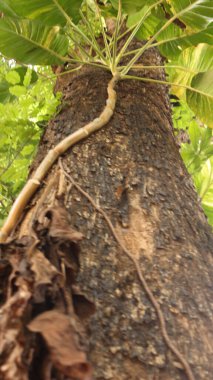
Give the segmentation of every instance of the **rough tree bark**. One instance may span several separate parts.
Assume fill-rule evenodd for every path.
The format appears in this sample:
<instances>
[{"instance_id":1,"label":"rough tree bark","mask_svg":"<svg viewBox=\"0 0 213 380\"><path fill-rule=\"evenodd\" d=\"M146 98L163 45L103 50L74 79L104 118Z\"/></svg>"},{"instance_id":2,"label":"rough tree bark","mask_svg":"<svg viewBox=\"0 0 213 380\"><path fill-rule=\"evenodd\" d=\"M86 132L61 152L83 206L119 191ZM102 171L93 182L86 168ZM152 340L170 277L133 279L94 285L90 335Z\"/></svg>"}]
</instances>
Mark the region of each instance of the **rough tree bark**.
<instances>
[{"instance_id":1,"label":"rough tree bark","mask_svg":"<svg viewBox=\"0 0 213 380\"><path fill-rule=\"evenodd\" d=\"M66 379L167 380L186 380L187 376L176 356L169 349L163 339L158 318L149 298L140 283L134 266L115 240L105 220L86 198L68 179L57 163L50 172L42 188L31 202L13 239L1 247L4 258L1 262L2 302L1 326L2 330L0 370L1 379L40 380ZM109 216L120 239L139 262L143 274L163 312L169 336L190 364L196 380L210 379L213 372L213 337L212 236L191 181L180 157L178 148L173 135L168 94L168 89L164 86L134 81L118 82L116 87L118 99L114 116L106 127L74 147L63 156L62 163L65 170L94 200ZM74 75L67 75L61 78L57 86L63 93L64 108L49 125L42 139L32 171L36 168L49 149L70 133L99 115L105 105L107 84L111 77L108 73L98 69L85 68ZM161 63L157 51L151 50L144 57L144 63L152 65ZM164 79L164 72L148 72L153 78Z\"/></svg>"}]
</instances>

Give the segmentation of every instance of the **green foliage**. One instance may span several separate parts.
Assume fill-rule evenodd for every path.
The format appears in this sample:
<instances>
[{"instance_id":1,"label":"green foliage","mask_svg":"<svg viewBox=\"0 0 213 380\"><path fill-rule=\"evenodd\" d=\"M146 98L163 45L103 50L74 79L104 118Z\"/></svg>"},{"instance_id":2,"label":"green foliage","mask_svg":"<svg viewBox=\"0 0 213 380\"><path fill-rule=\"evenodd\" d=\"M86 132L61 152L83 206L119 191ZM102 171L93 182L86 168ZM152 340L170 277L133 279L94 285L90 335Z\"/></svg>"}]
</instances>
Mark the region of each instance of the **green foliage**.
<instances>
[{"instance_id":1,"label":"green foliage","mask_svg":"<svg viewBox=\"0 0 213 380\"><path fill-rule=\"evenodd\" d=\"M213 127L213 113L212 115L213 103L213 47L206 44L200 44L196 47L191 47L186 49L175 59L169 62L168 66L172 66L171 70L168 68L169 80L182 87L174 87L173 91L179 98L186 99L188 104L201 120L209 125L209 127ZM195 88L198 91L194 91ZM197 107L198 103L200 107ZM174 70L174 65L176 70Z\"/></svg>"},{"instance_id":2,"label":"green foliage","mask_svg":"<svg viewBox=\"0 0 213 380\"><path fill-rule=\"evenodd\" d=\"M174 102L173 113L173 121L177 136L180 136L180 140L186 141L188 142L182 142L180 152L187 169L191 175L198 193L201 199L202 206L208 218L209 223L213 226L213 130L202 124L197 121L193 112L189 108L183 100L178 107L176 102Z\"/></svg>"},{"instance_id":3,"label":"green foliage","mask_svg":"<svg viewBox=\"0 0 213 380\"><path fill-rule=\"evenodd\" d=\"M213 128L213 112L212 114L213 106L213 69L211 71L200 73L193 77L191 84L191 88L198 90L197 92L192 91L191 89L187 89L187 93L186 94L188 103L191 108L197 115L202 121L208 123L209 126ZM212 96L206 96L207 93Z\"/></svg>"},{"instance_id":4,"label":"green foliage","mask_svg":"<svg viewBox=\"0 0 213 380\"><path fill-rule=\"evenodd\" d=\"M179 15L180 20L184 22L184 24L191 28L196 30L200 30L208 27L209 23L213 18L213 9L211 0L168 0L172 7L173 13Z\"/></svg>"},{"instance_id":5,"label":"green foliage","mask_svg":"<svg viewBox=\"0 0 213 380\"><path fill-rule=\"evenodd\" d=\"M47 25L53 26L54 25L59 25L64 26L67 21L67 16L71 18L74 22L78 22L80 17L79 14L79 10L82 0L32 0L28 1L24 0L0 0L0 10L3 11L5 15L18 17L23 18L28 18L32 20L38 20Z\"/></svg>"},{"instance_id":6,"label":"green foliage","mask_svg":"<svg viewBox=\"0 0 213 380\"><path fill-rule=\"evenodd\" d=\"M43 75L35 74L40 76L37 81L32 84L31 80L33 70L24 68L25 72L25 76L20 79L22 86L18 86L25 89L25 92L17 90L17 85L11 87L16 93L17 98L13 97L13 101L2 103L0 105L0 123L1 127L0 150L0 226L9 211L11 205L25 183L28 174L29 166L33 158L42 133L42 127L45 123L54 114L59 103L59 94L56 98L53 94L53 89L54 81L47 80L47 76L51 75L51 70L46 68L38 71ZM16 68L10 69L9 65L3 62L0 71L5 73L5 77L14 83L18 79L17 72L23 74L23 70L19 70L20 68ZM31 82L31 87L28 83Z\"/></svg>"},{"instance_id":7,"label":"green foliage","mask_svg":"<svg viewBox=\"0 0 213 380\"><path fill-rule=\"evenodd\" d=\"M36 65L57 64L63 63L63 57L66 53L68 48L68 40L65 36L60 34L60 29L58 26L50 27L43 24L35 20L27 20L25 19L21 20L14 18L6 18L0 19L0 51L8 58L13 58L23 63L27 64L32 63Z\"/></svg>"},{"instance_id":8,"label":"green foliage","mask_svg":"<svg viewBox=\"0 0 213 380\"><path fill-rule=\"evenodd\" d=\"M15 97L12 95L16 96L15 91L15 87L19 86L22 91L26 92L30 85L36 81L37 79L37 75L35 71L27 68L28 67L17 67L12 70L6 71L4 70L3 66L6 66L6 61L5 64L1 66L0 73L0 102L4 103L11 100L12 101Z\"/></svg>"}]
</instances>

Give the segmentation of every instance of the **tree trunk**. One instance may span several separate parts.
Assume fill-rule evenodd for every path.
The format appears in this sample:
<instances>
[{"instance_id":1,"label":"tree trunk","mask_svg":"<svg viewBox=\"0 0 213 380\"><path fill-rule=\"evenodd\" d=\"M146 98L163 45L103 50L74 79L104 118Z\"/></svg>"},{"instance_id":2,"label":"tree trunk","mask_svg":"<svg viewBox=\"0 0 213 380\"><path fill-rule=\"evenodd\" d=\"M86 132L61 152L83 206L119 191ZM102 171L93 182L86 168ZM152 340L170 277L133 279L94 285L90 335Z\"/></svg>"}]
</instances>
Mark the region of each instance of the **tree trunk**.
<instances>
[{"instance_id":1,"label":"tree trunk","mask_svg":"<svg viewBox=\"0 0 213 380\"><path fill-rule=\"evenodd\" d=\"M163 313L168 335L190 366L196 380L210 379L213 372L213 337L212 236L191 181L182 162L172 129L168 90L165 86L135 81L121 81L116 85L117 103L114 115L106 127L75 146L63 156L60 168L56 163L29 207L13 240L1 246L4 258L1 263L2 301L1 379L60 380L70 379L121 380L184 380L190 377L182 363L165 342L159 318L147 292L142 285L134 264L121 248L103 216L68 178L67 173L79 184L108 215L121 242L139 264L140 269ZM36 168L47 152L66 136L99 115L103 108L107 97L106 90L110 74L99 69L83 68L76 74L62 76L56 87L62 90L64 107L46 129L32 171ZM160 58L154 49L145 55L143 63L153 65L160 63ZM160 71L148 73L152 78L163 79L165 73Z\"/></svg>"}]
</instances>

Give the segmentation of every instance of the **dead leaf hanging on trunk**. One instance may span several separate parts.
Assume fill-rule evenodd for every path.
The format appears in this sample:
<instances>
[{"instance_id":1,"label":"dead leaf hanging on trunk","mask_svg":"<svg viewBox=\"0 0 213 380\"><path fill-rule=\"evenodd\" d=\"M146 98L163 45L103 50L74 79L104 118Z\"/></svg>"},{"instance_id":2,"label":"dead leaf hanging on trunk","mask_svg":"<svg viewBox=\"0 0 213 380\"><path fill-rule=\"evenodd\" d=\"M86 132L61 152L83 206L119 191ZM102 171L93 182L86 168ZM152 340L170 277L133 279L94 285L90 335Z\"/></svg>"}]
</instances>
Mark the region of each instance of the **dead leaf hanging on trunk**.
<instances>
[{"instance_id":1,"label":"dead leaf hanging on trunk","mask_svg":"<svg viewBox=\"0 0 213 380\"><path fill-rule=\"evenodd\" d=\"M30 331L40 333L45 341L49 351L50 356L53 366L64 374L72 379L81 380L92 380L92 370L91 365L87 362L86 355L78 345L77 338L77 334L70 322L70 318L62 313L53 310L44 313L35 318L28 326Z\"/></svg>"},{"instance_id":2,"label":"dead leaf hanging on trunk","mask_svg":"<svg viewBox=\"0 0 213 380\"><path fill-rule=\"evenodd\" d=\"M23 364L22 360L22 356L24 351L23 338L24 334L23 329L23 322L22 318L26 310L31 294L27 287L23 286L13 296L9 298L7 302L1 310L0 319L0 358L3 359L4 358L2 366L0 363L0 379L7 380L28 380L28 370Z\"/></svg>"},{"instance_id":3,"label":"dead leaf hanging on trunk","mask_svg":"<svg viewBox=\"0 0 213 380\"><path fill-rule=\"evenodd\" d=\"M67 211L64 207L58 206L53 209L54 208L51 208L45 211L39 221L40 222L49 230L49 236L62 240L68 240L72 242L77 243L83 238L83 234L75 230L70 227L71 222L68 219L68 213Z\"/></svg>"}]
</instances>

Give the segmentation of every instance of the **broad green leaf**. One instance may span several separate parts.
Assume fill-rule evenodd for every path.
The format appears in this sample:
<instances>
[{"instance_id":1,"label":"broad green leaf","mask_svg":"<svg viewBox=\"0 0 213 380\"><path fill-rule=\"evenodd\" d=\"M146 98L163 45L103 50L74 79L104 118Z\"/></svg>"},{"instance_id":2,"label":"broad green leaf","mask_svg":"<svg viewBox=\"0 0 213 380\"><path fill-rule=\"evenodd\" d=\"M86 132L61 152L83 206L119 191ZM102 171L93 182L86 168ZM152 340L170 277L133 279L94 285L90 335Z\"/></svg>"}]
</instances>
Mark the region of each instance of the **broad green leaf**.
<instances>
[{"instance_id":1,"label":"broad green leaf","mask_svg":"<svg viewBox=\"0 0 213 380\"><path fill-rule=\"evenodd\" d=\"M147 15L137 33L136 36L139 39L147 39L152 35L153 35L161 19L164 19L164 16L162 10L158 9L153 9ZM137 23L139 23L142 18L147 11L148 10L148 6L144 6L144 7L140 9L140 11L130 14L127 21L127 27L131 27Z\"/></svg>"},{"instance_id":2,"label":"broad green leaf","mask_svg":"<svg viewBox=\"0 0 213 380\"><path fill-rule=\"evenodd\" d=\"M191 47L186 49L179 55L178 59L170 62L168 66L172 65L176 66L175 71L173 70L168 71L170 75L170 80L175 83L186 86L190 84L192 79L194 75L198 74L200 72L204 72L213 69L213 47L206 44L200 44L195 48ZM179 87L175 87L174 85L173 92L179 97L184 97L186 89Z\"/></svg>"},{"instance_id":3,"label":"broad green leaf","mask_svg":"<svg viewBox=\"0 0 213 380\"><path fill-rule=\"evenodd\" d=\"M202 206L206 215L207 215L209 223L213 226L213 158L207 160L201 171L195 175L194 174L194 179L195 185L202 202Z\"/></svg>"},{"instance_id":4,"label":"broad green leaf","mask_svg":"<svg viewBox=\"0 0 213 380\"><path fill-rule=\"evenodd\" d=\"M178 18L182 21L188 26L195 30L200 30L204 29L212 22L213 16L213 7L212 0L168 0L174 10L174 14L180 13L179 14Z\"/></svg>"},{"instance_id":5,"label":"broad green leaf","mask_svg":"<svg viewBox=\"0 0 213 380\"><path fill-rule=\"evenodd\" d=\"M193 111L197 114L201 121L205 122L209 127L213 128L213 111L212 113L213 107L213 70L211 70L206 72L197 74L192 80L191 87L200 92L195 92L189 89L186 92L186 98L189 105Z\"/></svg>"},{"instance_id":6,"label":"broad green leaf","mask_svg":"<svg viewBox=\"0 0 213 380\"><path fill-rule=\"evenodd\" d=\"M36 19L42 21L44 24L52 26L53 25L59 25L63 26L66 24L69 17L76 23L79 19L79 9L83 0L18 0L0 0L0 8L5 14L9 16L14 15L18 16L22 18Z\"/></svg>"},{"instance_id":7,"label":"broad green leaf","mask_svg":"<svg viewBox=\"0 0 213 380\"><path fill-rule=\"evenodd\" d=\"M207 217L208 221L208 222L212 227L213 225L213 200L212 202L213 196L213 187L210 192L210 190L209 190L205 197L205 198L202 202L202 206L205 213Z\"/></svg>"},{"instance_id":8,"label":"broad green leaf","mask_svg":"<svg viewBox=\"0 0 213 380\"><path fill-rule=\"evenodd\" d=\"M4 0L6 1L0 0L0 11L4 13L2 14L12 17L16 17L17 15L15 11L14 11L10 5L10 1Z\"/></svg>"},{"instance_id":9,"label":"broad green leaf","mask_svg":"<svg viewBox=\"0 0 213 380\"><path fill-rule=\"evenodd\" d=\"M161 45L159 47L162 54L168 57L172 57L177 55L180 54L181 50L179 45L176 41L182 34L182 30L176 25L175 24L171 24L164 30L163 30L157 38L157 41L160 41Z\"/></svg>"},{"instance_id":10,"label":"broad green leaf","mask_svg":"<svg viewBox=\"0 0 213 380\"><path fill-rule=\"evenodd\" d=\"M206 193L210 190L211 186L213 191L213 168L212 163L213 165L213 159L208 159L202 169L200 173L195 176L195 183L199 194L201 198L204 198ZM213 197L212 199L212 207L213 205Z\"/></svg>"},{"instance_id":11,"label":"broad green leaf","mask_svg":"<svg viewBox=\"0 0 213 380\"><path fill-rule=\"evenodd\" d=\"M133 0L135 1L129 0L121 0L123 10L128 14L131 14L137 12L143 7L146 5L151 5L156 1L154 0L147 0L149 1L143 0ZM120 0L110 0L114 8L118 9L118 1Z\"/></svg>"},{"instance_id":12,"label":"broad green leaf","mask_svg":"<svg viewBox=\"0 0 213 380\"><path fill-rule=\"evenodd\" d=\"M0 52L7 57L15 59L26 64L49 65L56 64L60 64L64 61L63 56L67 53L68 45L68 41L66 37L60 34L60 29L58 26L48 27L37 21L13 19L9 18L0 19Z\"/></svg>"},{"instance_id":13,"label":"broad green leaf","mask_svg":"<svg viewBox=\"0 0 213 380\"><path fill-rule=\"evenodd\" d=\"M206 43L213 46L213 22L208 27L195 33L193 30L184 30L184 31L174 24L169 25L158 37L157 40L159 43L160 41L159 48L162 54L169 58L173 58L180 54L182 50L186 48L194 45L195 46L201 43Z\"/></svg>"},{"instance_id":14,"label":"broad green leaf","mask_svg":"<svg viewBox=\"0 0 213 380\"><path fill-rule=\"evenodd\" d=\"M209 224L213 226L213 180L212 182L204 196L203 195L202 202L202 206L206 215L207 215L208 220Z\"/></svg>"},{"instance_id":15,"label":"broad green leaf","mask_svg":"<svg viewBox=\"0 0 213 380\"><path fill-rule=\"evenodd\" d=\"M9 71L5 76L5 79L11 84L16 84L20 83L21 78L20 77L20 76L17 71L13 70Z\"/></svg>"}]
</instances>

